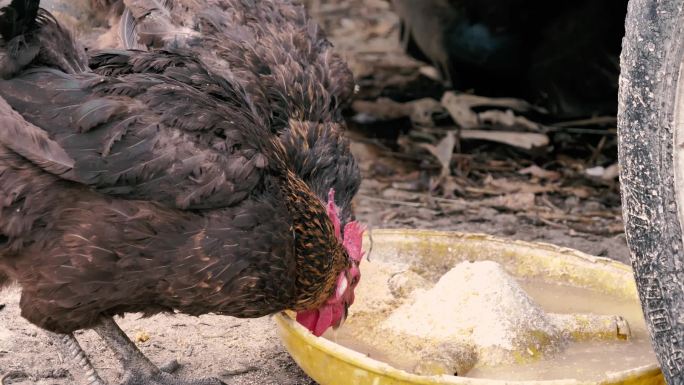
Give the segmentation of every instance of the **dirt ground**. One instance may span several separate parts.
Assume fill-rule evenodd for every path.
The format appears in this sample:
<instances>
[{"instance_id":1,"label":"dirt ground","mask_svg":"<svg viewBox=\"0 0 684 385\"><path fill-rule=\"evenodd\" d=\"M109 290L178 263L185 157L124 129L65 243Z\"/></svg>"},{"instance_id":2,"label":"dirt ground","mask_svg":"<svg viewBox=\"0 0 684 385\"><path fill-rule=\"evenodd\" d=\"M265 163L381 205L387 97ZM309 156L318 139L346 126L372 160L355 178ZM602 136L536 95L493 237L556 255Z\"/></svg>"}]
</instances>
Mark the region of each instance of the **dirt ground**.
<instances>
[{"instance_id":1,"label":"dirt ground","mask_svg":"<svg viewBox=\"0 0 684 385\"><path fill-rule=\"evenodd\" d=\"M512 161L504 159L479 168L473 167L491 151L498 154L501 150L482 147L470 147L473 152L462 151L472 171L466 175L450 174L451 182L470 181L470 187L455 195L445 193L445 187L437 195L415 185L432 183L435 163L416 161L411 155L397 156L400 150L387 151L386 140L358 125L359 109L350 112L351 135L354 140L353 149L361 163L365 178L356 201L357 218L372 228L416 228L480 232L514 239L545 242L575 248L588 253L628 262L628 252L622 232L616 182L589 182L561 170L559 178L522 176L514 171L493 172L502 164L514 164L513 170L532 165L517 152ZM142 319L137 315L128 315L119 323L131 337L146 335L150 338L137 344L153 362L161 364L175 358L182 364L179 375L191 377L213 375L230 384L242 385L253 384L304 385L316 384L303 373L285 351L277 336L274 321L270 318L243 320L212 315L193 317L178 315ZM371 101L387 93L387 88L416 94L406 96L405 101L422 97L422 91L410 88L412 79L427 67L404 56L398 44L397 19L385 0L351 1L313 1L310 7L318 19L329 32L339 51L347 57L361 87L360 97ZM19 292L16 287L0 292L0 304L6 305L0 311L0 376L6 375L5 384L67 385L76 383L71 368L62 361L45 335L20 317L18 308ZM112 355L91 331L76 335L107 382L116 384L121 371ZM598 153L612 140L610 136L591 158L595 167ZM492 192L494 188L506 190L501 194Z\"/></svg>"}]
</instances>

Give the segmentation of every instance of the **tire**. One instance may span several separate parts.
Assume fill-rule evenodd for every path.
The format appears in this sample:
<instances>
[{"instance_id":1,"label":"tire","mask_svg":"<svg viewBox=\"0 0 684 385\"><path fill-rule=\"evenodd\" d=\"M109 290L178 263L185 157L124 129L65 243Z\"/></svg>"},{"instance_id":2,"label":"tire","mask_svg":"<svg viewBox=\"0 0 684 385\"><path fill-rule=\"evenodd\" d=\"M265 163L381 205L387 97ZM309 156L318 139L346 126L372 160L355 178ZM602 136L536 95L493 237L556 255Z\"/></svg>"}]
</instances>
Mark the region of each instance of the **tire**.
<instances>
[{"instance_id":1,"label":"tire","mask_svg":"<svg viewBox=\"0 0 684 385\"><path fill-rule=\"evenodd\" d=\"M653 346L668 385L684 385L684 246L682 238L682 199L677 200L677 194L682 194L684 189L675 187L682 174L675 165L676 156L680 156L674 145L675 117L681 112L676 103L680 80L680 67L684 58L683 10L684 0L633 0L629 2L621 60L618 109L618 131L620 172L625 230L640 299Z\"/></svg>"}]
</instances>

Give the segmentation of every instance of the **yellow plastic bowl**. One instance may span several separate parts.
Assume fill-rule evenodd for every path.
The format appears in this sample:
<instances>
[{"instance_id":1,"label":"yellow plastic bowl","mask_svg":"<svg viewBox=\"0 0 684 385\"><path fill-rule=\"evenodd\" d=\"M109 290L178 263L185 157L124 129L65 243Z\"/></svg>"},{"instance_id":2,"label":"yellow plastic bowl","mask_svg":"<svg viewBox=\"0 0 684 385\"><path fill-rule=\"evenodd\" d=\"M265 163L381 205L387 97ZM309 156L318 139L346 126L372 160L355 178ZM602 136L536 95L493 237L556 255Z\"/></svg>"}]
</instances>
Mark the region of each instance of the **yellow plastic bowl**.
<instances>
[{"instance_id":1,"label":"yellow plastic bowl","mask_svg":"<svg viewBox=\"0 0 684 385\"><path fill-rule=\"evenodd\" d=\"M430 266L441 265L452 266L463 260L493 260L506 265L512 274L525 277L533 277L549 282L564 282L576 286L601 291L614 296L638 301L636 288L630 267L609 259L591 256L572 249L558 247L553 245L500 239L485 235L417 230L374 230L372 234L373 240L373 254L386 261L393 260ZM652 364L613 374L600 381L557 380L541 381L506 381L447 376L419 376L395 368L323 338L316 338L287 314L283 313L276 316L279 333L286 348L297 363L308 375L321 385L539 385L666 385L659 366ZM366 251L369 240L364 239Z\"/></svg>"}]
</instances>

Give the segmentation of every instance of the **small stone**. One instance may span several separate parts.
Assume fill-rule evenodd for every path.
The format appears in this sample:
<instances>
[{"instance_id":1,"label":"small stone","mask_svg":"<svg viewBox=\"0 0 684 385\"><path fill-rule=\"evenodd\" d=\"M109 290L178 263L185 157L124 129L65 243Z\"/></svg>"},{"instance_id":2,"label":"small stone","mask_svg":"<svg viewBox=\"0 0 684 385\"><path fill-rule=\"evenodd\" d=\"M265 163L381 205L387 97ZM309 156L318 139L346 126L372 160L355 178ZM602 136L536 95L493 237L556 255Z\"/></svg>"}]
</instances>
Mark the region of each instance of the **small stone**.
<instances>
[{"instance_id":1,"label":"small stone","mask_svg":"<svg viewBox=\"0 0 684 385\"><path fill-rule=\"evenodd\" d=\"M138 343L143 343L147 342L150 338L149 334L147 332L143 331L140 331L136 333L135 338L135 342Z\"/></svg>"}]
</instances>

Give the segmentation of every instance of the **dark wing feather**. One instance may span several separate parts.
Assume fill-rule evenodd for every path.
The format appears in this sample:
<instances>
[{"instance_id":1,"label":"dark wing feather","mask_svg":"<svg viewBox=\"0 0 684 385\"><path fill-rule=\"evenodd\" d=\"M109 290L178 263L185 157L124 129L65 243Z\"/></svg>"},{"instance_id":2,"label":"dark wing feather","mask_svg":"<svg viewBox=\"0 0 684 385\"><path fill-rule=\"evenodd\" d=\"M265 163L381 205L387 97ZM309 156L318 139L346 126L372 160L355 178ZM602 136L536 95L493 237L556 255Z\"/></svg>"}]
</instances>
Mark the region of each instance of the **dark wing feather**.
<instances>
[{"instance_id":1,"label":"dark wing feather","mask_svg":"<svg viewBox=\"0 0 684 385\"><path fill-rule=\"evenodd\" d=\"M239 0L201 1L186 0L181 3L156 0L127 0L126 5L129 9L121 20L122 41L129 41L127 48L184 48L190 50L216 71L238 78L259 107L262 114L269 117L272 129L284 129L291 119L306 121L341 121L340 109L351 99L354 86L352 74L340 56L335 54L320 28L307 16L303 7L295 2L267 0L252 2ZM141 34L146 29L146 41Z\"/></svg>"},{"instance_id":2,"label":"dark wing feather","mask_svg":"<svg viewBox=\"0 0 684 385\"><path fill-rule=\"evenodd\" d=\"M104 143L101 152L102 156L109 156L112 148L116 142L122 139L124 135L128 132L129 127L135 123L139 117L134 115L126 118L118 122L112 127L104 138Z\"/></svg>"},{"instance_id":3,"label":"dark wing feather","mask_svg":"<svg viewBox=\"0 0 684 385\"><path fill-rule=\"evenodd\" d=\"M239 0L227 0L220 2L202 2L202 7L188 10L186 16L180 8L170 16L177 23L191 19L201 35L188 43L188 47L213 68L229 68L231 73L245 88L263 116L268 118L270 131L278 134L287 152L287 163L324 202L330 188L336 189L336 199L344 222L352 217L351 201L360 184L360 173L351 153L349 143L344 137L342 109L350 100L353 94L354 84L351 72L340 56L336 55L319 27L306 15L305 10L294 2L266 0L252 3Z\"/></svg>"},{"instance_id":4,"label":"dark wing feather","mask_svg":"<svg viewBox=\"0 0 684 385\"><path fill-rule=\"evenodd\" d=\"M61 146L49 138L45 132L39 128L27 122L15 111L10 107L4 99L0 98L0 143L3 146L11 150L35 164L42 169L52 174L68 179L73 178L71 171L74 165L74 160L65 152Z\"/></svg>"},{"instance_id":5,"label":"dark wing feather","mask_svg":"<svg viewBox=\"0 0 684 385\"><path fill-rule=\"evenodd\" d=\"M333 52L332 47L320 29L307 17L303 8L293 2L266 0L255 2L235 0L194 2L188 1L185 8L179 7L164 15L169 23L194 27L201 34L186 42L185 48L193 52L212 68L228 77L232 76L241 83L261 115L267 118L269 131L280 135L282 144L287 150L287 162L318 196L325 201L330 187L336 190L336 200L342 211L343 222L352 217L351 200L358 190L360 174L344 135L342 109L351 98L354 86L352 74L342 59ZM160 63L161 67L172 68L172 63ZM138 0L133 3L146 3L146 0Z\"/></svg>"},{"instance_id":6,"label":"dark wing feather","mask_svg":"<svg viewBox=\"0 0 684 385\"><path fill-rule=\"evenodd\" d=\"M292 307L296 299L296 264L291 216L273 174L283 173L284 154L275 135L264 135L269 130L238 83L212 74L191 57L175 53L108 53L95 60L94 71L70 71L68 51L61 56L50 50L56 45L46 44L47 60L33 60L31 70L11 67L11 80L0 80L0 255L1 270L10 264L12 277L22 284L22 316L47 330L64 333L91 326L99 317L131 311L149 314L173 309L192 314L214 312L243 317L263 316ZM212 210L177 210L181 208Z\"/></svg>"},{"instance_id":7,"label":"dark wing feather","mask_svg":"<svg viewBox=\"0 0 684 385\"><path fill-rule=\"evenodd\" d=\"M106 98L95 98L86 101L74 111L73 120L80 132L86 132L98 126L107 122L115 116L127 112L127 105L122 101Z\"/></svg>"},{"instance_id":8,"label":"dark wing feather","mask_svg":"<svg viewBox=\"0 0 684 385\"><path fill-rule=\"evenodd\" d=\"M275 138L264 137L265 128L239 87L213 75L193 60L180 60L179 55L171 53L129 53L122 58L107 52L104 72L117 72L119 77L102 76L94 73L71 75L51 69L40 68L28 71L18 77L0 82L0 95L28 121L44 130L44 136L51 138L73 161L73 178L102 192L126 198L153 200L173 207L199 209L231 206L244 199L260 182L272 163L273 154L266 154ZM192 82L189 86L178 79ZM212 88L212 96L207 91L208 87Z\"/></svg>"}]
</instances>

